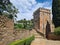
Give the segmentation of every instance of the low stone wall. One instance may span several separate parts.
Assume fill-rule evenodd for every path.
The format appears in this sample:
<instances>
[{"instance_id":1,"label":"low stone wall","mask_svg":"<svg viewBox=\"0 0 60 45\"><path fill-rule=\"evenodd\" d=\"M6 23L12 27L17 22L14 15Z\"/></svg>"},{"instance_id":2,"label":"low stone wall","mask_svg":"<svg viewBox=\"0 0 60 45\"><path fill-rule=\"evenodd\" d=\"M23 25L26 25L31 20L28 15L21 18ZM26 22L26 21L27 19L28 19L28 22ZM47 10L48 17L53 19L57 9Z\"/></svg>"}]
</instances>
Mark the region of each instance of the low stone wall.
<instances>
[{"instance_id":1,"label":"low stone wall","mask_svg":"<svg viewBox=\"0 0 60 45\"><path fill-rule=\"evenodd\" d=\"M28 30L15 30L12 32L7 29L2 29L4 30L0 30L0 45L7 45L11 42L17 40L18 40L29 37L30 35L30 31Z\"/></svg>"},{"instance_id":2,"label":"low stone wall","mask_svg":"<svg viewBox=\"0 0 60 45\"><path fill-rule=\"evenodd\" d=\"M17 40L29 37L30 35L31 37L31 32L28 30L22 29L20 30L16 30L12 33L15 35L15 39L13 40Z\"/></svg>"},{"instance_id":3,"label":"low stone wall","mask_svg":"<svg viewBox=\"0 0 60 45\"><path fill-rule=\"evenodd\" d=\"M2 28L0 30L0 45L7 45L8 42L13 40L14 39L13 35L13 31L5 28L6 29Z\"/></svg>"},{"instance_id":4,"label":"low stone wall","mask_svg":"<svg viewBox=\"0 0 60 45\"><path fill-rule=\"evenodd\" d=\"M48 35L48 39L53 40L60 40L60 36L54 35L53 33L49 33Z\"/></svg>"}]
</instances>

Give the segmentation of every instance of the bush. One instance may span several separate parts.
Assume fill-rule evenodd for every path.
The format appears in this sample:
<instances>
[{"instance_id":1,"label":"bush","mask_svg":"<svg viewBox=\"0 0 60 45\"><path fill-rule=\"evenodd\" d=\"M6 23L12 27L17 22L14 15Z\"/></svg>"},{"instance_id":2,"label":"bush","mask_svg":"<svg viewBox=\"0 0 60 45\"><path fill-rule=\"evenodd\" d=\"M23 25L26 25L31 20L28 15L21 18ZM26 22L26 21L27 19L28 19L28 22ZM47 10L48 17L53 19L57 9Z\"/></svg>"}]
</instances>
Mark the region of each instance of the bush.
<instances>
[{"instance_id":1,"label":"bush","mask_svg":"<svg viewBox=\"0 0 60 45\"><path fill-rule=\"evenodd\" d=\"M34 36L31 37L27 39L26 40L25 45L30 45L32 41L33 39L34 41Z\"/></svg>"},{"instance_id":2,"label":"bush","mask_svg":"<svg viewBox=\"0 0 60 45\"><path fill-rule=\"evenodd\" d=\"M60 27L56 27L58 28L55 28L54 33L56 35L60 35Z\"/></svg>"},{"instance_id":3,"label":"bush","mask_svg":"<svg viewBox=\"0 0 60 45\"><path fill-rule=\"evenodd\" d=\"M10 45L20 45L18 44L23 45L24 45L25 41L26 40L18 40L9 44Z\"/></svg>"},{"instance_id":4,"label":"bush","mask_svg":"<svg viewBox=\"0 0 60 45\"><path fill-rule=\"evenodd\" d=\"M9 44L10 45L30 45L32 41L33 39L34 41L34 36L32 36L25 39L21 40L18 40Z\"/></svg>"},{"instance_id":5,"label":"bush","mask_svg":"<svg viewBox=\"0 0 60 45\"><path fill-rule=\"evenodd\" d=\"M14 24L15 28L23 28L23 25L21 24Z\"/></svg>"}]
</instances>

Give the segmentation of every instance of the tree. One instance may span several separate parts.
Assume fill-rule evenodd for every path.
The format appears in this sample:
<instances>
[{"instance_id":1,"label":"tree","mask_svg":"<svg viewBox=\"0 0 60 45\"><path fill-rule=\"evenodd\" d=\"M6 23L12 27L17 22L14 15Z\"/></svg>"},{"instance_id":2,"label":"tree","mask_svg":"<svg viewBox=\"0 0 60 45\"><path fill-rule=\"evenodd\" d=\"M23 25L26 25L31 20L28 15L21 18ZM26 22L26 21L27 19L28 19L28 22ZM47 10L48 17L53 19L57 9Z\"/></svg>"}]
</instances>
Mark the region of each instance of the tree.
<instances>
[{"instance_id":1,"label":"tree","mask_svg":"<svg viewBox=\"0 0 60 45\"><path fill-rule=\"evenodd\" d=\"M13 4L9 1L11 0L0 0L0 15L5 15L3 14L7 15L8 18L14 19L14 17L18 17L15 15L18 13L18 9L15 8L17 7L13 6Z\"/></svg>"},{"instance_id":2,"label":"tree","mask_svg":"<svg viewBox=\"0 0 60 45\"><path fill-rule=\"evenodd\" d=\"M25 30L27 26L27 22L25 18L24 19L23 23Z\"/></svg>"},{"instance_id":3,"label":"tree","mask_svg":"<svg viewBox=\"0 0 60 45\"><path fill-rule=\"evenodd\" d=\"M60 0L53 0L52 6L52 10L53 18L53 22L55 26L55 27L59 27L60 25Z\"/></svg>"}]
</instances>

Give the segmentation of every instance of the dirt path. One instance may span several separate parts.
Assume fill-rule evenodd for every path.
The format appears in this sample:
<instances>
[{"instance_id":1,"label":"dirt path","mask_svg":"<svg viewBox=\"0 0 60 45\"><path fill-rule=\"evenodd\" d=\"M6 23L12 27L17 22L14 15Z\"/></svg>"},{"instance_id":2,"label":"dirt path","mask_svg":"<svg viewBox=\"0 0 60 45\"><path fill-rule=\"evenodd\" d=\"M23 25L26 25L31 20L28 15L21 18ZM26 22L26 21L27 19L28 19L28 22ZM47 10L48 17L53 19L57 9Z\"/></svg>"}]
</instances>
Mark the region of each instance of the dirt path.
<instances>
[{"instance_id":1,"label":"dirt path","mask_svg":"<svg viewBox=\"0 0 60 45\"><path fill-rule=\"evenodd\" d=\"M36 39L30 44L33 45L60 45L60 41L56 41L43 39Z\"/></svg>"},{"instance_id":2,"label":"dirt path","mask_svg":"<svg viewBox=\"0 0 60 45\"><path fill-rule=\"evenodd\" d=\"M44 45L60 45L60 41L56 41L50 40L45 40L46 44Z\"/></svg>"},{"instance_id":3,"label":"dirt path","mask_svg":"<svg viewBox=\"0 0 60 45\"><path fill-rule=\"evenodd\" d=\"M58 41L48 40L41 37L41 35L40 35L34 30L33 29L32 34L36 35L35 36L35 40L33 41L32 41L31 45L60 45L60 41Z\"/></svg>"},{"instance_id":4,"label":"dirt path","mask_svg":"<svg viewBox=\"0 0 60 45\"><path fill-rule=\"evenodd\" d=\"M31 44L32 45L45 45L45 40L43 39L38 39L38 38L34 40Z\"/></svg>"}]
</instances>

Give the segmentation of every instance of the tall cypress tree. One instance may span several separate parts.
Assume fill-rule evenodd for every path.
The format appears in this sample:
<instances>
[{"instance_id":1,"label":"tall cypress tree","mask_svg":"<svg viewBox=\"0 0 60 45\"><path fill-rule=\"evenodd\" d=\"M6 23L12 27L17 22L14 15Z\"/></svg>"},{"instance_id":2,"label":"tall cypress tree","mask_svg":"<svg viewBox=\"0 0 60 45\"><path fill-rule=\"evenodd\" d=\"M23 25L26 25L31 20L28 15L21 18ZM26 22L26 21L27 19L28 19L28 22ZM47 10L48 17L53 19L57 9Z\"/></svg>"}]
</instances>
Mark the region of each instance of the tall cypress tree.
<instances>
[{"instance_id":1,"label":"tall cypress tree","mask_svg":"<svg viewBox=\"0 0 60 45\"><path fill-rule=\"evenodd\" d=\"M55 27L59 27L60 25L60 0L53 0L52 6L52 10L53 18L53 22L55 26Z\"/></svg>"}]
</instances>

